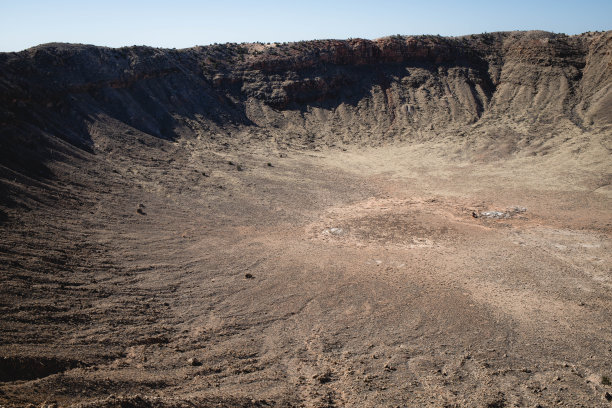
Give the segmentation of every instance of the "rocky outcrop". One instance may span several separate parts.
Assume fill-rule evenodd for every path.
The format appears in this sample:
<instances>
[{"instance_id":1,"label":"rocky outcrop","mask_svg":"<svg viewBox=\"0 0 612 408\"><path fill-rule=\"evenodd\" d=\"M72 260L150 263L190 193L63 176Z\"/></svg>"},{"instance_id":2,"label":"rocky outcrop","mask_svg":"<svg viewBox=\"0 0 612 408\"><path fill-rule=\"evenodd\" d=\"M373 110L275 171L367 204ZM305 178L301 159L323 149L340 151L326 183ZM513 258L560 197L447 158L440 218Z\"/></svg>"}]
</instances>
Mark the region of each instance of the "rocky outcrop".
<instances>
[{"instance_id":1,"label":"rocky outcrop","mask_svg":"<svg viewBox=\"0 0 612 408\"><path fill-rule=\"evenodd\" d=\"M0 119L4 142L12 134L22 133L25 126L40 128L87 149L87 123L103 113L139 130L163 138L174 138L185 132L201 132L227 126L256 126L260 129L283 130L288 137L314 137L329 143L358 141L363 142L431 137L448 132L461 132L474 126L500 126L526 134L536 130L549 134L566 127L608 131L612 122L612 70L611 66L612 32L590 33L574 36L541 32L507 32L451 38L432 36L409 37L395 36L372 41L362 39L317 41L283 44L228 44L177 50L134 47L115 49L83 45L46 44L17 53L0 54Z\"/></svg>"}]
</instances>

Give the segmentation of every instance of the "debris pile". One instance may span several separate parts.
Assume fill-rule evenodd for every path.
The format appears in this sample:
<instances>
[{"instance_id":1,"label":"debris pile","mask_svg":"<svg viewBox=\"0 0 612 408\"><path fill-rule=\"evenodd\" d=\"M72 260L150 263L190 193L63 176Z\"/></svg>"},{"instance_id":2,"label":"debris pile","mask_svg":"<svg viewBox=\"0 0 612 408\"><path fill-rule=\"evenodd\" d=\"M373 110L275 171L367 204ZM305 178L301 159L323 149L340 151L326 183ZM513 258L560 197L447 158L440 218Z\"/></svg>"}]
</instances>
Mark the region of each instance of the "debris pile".
<instances>
[{"instance_id":1,"label":"debris pile","mask_svg":"<svg viewBox=\"0 0 612 408\"><path fill-rule=\"evenodd\" d=\"M489 211L485 211L480 213L472 212L472 216L475 218L485 218L502 219L506 219L511 218L519 214L525 213L528 210L524 207L514 206L509 208L504 211L494 211L496 210Z\"/></svg>"},{"instance_id":2,"label":"debris pile","mask_svg":"<svg viewBox=\"0 0 612 408\"><path fill-rule=\"evenodd\" d=\"M323 234L328 235L343 235L345 231L341 228L335 227L331 227L333 228L328 228L323 231Z\"/></svg>"}]
</instances>

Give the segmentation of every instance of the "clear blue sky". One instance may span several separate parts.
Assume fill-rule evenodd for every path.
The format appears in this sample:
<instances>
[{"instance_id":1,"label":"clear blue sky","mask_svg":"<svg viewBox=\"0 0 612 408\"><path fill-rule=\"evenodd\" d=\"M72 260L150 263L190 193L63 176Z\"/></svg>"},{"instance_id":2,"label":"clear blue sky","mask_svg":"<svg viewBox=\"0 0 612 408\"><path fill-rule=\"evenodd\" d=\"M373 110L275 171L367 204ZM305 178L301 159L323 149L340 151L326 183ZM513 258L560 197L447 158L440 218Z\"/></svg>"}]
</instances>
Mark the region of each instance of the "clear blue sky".
<instances>
[{"instance_id":1,"label":"clear blue sky","mask_svg":"<svg viewBox=\"0 0 612 408\"><path fill-rule=\"evenodd\" d=\"M328 1L314 0L297 2L276 0L245 1L241 0L198 1L186 0L162 1L96 0L0 0L0 51L18 51L41 43L52 42L84 43L117 47L127 45L149 45L158 47L181 48L212 43L293 41L330 38L342 39L351 37L374 38L395 34L438 34L448 36L497 31L538 29L573 34L589 31L612 29L612 0L591 0L575 1L557 0L471 1L429 0L407 1L377 0Z\"/></svg>"}]
</instances>

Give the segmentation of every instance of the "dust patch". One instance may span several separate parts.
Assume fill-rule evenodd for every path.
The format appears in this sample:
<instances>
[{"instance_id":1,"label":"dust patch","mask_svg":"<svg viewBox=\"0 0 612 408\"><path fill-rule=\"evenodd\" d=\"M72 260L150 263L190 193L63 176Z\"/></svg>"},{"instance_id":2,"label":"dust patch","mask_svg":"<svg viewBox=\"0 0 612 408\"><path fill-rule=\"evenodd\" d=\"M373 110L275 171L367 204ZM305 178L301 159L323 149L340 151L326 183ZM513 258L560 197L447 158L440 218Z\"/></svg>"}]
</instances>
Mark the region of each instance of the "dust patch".
<instances>
[{"instance_id":1,"label":"dust patch","mask_svg":"<svg viewBox=\"0 0 612 408\"><path fill-rule=\"evenodd\" d=\"M472 206L444 201L434 198L424 198L418 197L409 199L372 197L366 200L347 206L331 208L316 222L307 226L307 234L311 239L323 241L332 244L362 247L380 246L397 249L440 248L456 242L460 237L469 232L482 231L483 227L471 219Z\"/></svg>"}]
</instances>

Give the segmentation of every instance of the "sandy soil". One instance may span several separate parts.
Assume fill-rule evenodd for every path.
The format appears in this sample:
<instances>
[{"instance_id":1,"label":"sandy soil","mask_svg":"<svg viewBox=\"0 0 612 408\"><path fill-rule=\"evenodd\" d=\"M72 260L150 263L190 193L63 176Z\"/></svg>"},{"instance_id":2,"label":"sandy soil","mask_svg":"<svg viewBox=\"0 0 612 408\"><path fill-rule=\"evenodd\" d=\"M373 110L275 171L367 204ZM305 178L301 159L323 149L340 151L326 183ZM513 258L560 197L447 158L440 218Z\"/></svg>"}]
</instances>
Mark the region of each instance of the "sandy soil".
<instances>
[{"instance_id":1,"label":"sandy soil","mask_svg":"<svg viewBox=\"0 0 612 408\"><path fill-rule=\"evenodd\" d=\"M609 152L601 149L604 137L585 138L579 148L567 144L547 155L491 157L475 150L467 160L470 142L445 141L374 148L290 149L265 140L213 149L203 138L168 142L143 136L130 142L93 130L97 156L75 164L50 163L60 178L30 185L33 197L41 191L62 201L63 205L31 205L31 211L8 209L1 231L0 406L123 406L357 406L484 406L610 406L612 367L612 223ZM507 218L487 218L483 212L524 207L527 211L512 211Z\"/></svg>"}]
</instances>

